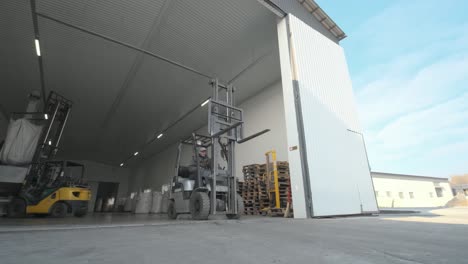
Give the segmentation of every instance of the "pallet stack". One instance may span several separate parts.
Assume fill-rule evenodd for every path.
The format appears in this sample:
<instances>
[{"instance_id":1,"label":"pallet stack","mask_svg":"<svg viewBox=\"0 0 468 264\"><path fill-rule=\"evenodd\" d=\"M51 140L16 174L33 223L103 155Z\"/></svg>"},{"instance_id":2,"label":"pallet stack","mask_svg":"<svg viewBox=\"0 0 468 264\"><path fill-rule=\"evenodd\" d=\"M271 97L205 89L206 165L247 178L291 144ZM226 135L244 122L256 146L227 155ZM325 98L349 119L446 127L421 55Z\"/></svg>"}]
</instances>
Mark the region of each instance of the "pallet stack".
<instances>
[{"instance_id":1,"label":"pallet stack","mask_svg":"<svg viewBox=\"0 0 468 264\"><path fill-rule=\"evenodd\" d=\"M268 187L265 181L266 173L264 173L259 179L257 187L258 188L259 208L259 212L260 212L264 209L270 207L270 199L268 193Z\"/></svg>"},{"instance_id":2,"label":"pallet stack","mask_svg":"<svg viewBox=\"0 0 468 264\"><path fill-rule=\"evenodd\" d=\"M263 176L264 175L266 171L266 167L265 164L253 164L244 166L243 165L243 169L244 179L248 179L252 178L256 179Z\"/></svg>"},{"instance_id":3,"label":"pallet stack","mask_svg":"<svg viewBox=\"0 0 468 264\"><path fill-rule=\"evenodd\" d=\"M242 195L244 202L245 214L250 215L256 215L260 214L261 207L260 206L260 202L259 187L261 184L263 176L265 173L265 166L258 164L252 164L243 167L244 181Z\"/></svg>"},{"instance_id":4,"label":"pallet stack","mask_svg":"<svg viewBox=\"0 0 468 264\"><path fill-rule=\"evenodd\" d=\"M286 208L288 202L288 198L290 201L290 183L289 164L288 162L284 162L278 161L277 163L278 177L279 189L280 203L280 207L282 208ZM270 177L265 177L265 181L267 186L269 186L269 189L273 190L274 188L274 176L270 174ZM272 201L270 203L273 208L275 205L275 200L273 196L271 197ZM271 168L274 165L270 164Z\"/></svg>"},{"instance_id":5,"label":"pallet stack","mask_svg":"<svg viewBox=\"0 0 468 264\"><path fill-rule=\"evenodd\" d=\"M268 190L274 189L274 178L266 176L266 164L252 164L243 167L244 179L242 186L242 191L240 192L244 200L245 215L255 215L264 214L263 208L264 209L276 206L275 205L274 197L269 198ZM289 166L288 162L277 162L278 175L281 207L286 208L287 203L290 193Z\"/></svg>"}]
</instances>

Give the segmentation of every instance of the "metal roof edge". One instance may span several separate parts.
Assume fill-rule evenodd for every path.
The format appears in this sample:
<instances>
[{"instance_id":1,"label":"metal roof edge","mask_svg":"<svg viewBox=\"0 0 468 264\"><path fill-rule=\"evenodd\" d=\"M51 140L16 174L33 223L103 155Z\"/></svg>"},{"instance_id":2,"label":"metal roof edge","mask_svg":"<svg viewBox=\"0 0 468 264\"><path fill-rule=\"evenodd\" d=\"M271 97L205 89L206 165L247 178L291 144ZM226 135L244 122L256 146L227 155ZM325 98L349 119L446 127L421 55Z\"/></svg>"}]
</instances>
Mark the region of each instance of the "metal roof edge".
<instances>
[{"instance_id":1,"label":"metal roof edge","mask_svg":"<svg viewBox=\"0 0 468 264\"><path fill-rule=\"evenodd\" d=\"M422 176L415 175L399 174L393 173L381 172L371 171L371 175L376 174L381 174L391 176L404 177L421 179L425 179L440 180L444 180L448 181L449 179L444 177L440 177Z\"/></svg>"},{"instance_id":2,"label":"metal roof edge","mask_svg":"<svg viewBox=\"0 0 468 264\"><path fill-rule=\"evenodd\" d=\"M345 33L329 16L315 1L316 0L296 0L307 10L330 32L340 41L348 36Z\"/></svg>"}]
</instances>

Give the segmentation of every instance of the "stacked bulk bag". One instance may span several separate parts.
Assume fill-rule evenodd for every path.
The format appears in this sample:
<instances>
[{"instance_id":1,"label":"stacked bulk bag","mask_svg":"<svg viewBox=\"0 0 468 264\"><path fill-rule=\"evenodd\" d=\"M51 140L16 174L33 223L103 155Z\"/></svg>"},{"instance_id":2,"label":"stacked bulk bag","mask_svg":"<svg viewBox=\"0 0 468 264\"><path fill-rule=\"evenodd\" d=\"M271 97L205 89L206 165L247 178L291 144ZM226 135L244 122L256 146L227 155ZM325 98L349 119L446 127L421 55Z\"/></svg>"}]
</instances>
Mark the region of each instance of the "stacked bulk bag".
<instances>
[{"instance_id":1,"label":"stacked bulk bag","mask_svg":"<svg viewBox=\"0 0 468 264\"><path fill-rule=\"evenodd\" d=\"M117 197L116 206L114 208L114 212L123 212L124 210L125 205L127 198L125 197L119 197L118 199Z\"/></svg>"},{"instance_id":2,"label":"stacked bulk bag","mask_svg":"<svg viewBox=\"0 0 468 264\"><path fill-rule=\"evenodd\" d=\"M152 204L150 212L151 213L155 214L162 213L162 207L163 197L161 192L153 192L152 203Z\"/></svg>"},{"instance_id":3,"label":"stacked bulk bag","mask_svg":"<svg viewBox=\"0 0 468 264\"><path fill-rule=\"evenodd\" d=\"M32 160L37 147L38 143L43 127L38 125L35 125L26 119L19 119L17 120L11 120L8 127L5 141L0 152L0 163L12 165L28 165Z\"/></svg>"},{"instance_id":4,"label":"stacked bulk bag","mask_svg":"<svg viewBox=\"0 0 468 264\"><path fill-rule=\"evenodd\" d=\"M123 211L126 212L133 212L134 207L136 199L136 193L134 192L133 191L125 201L124 207Z\"/></svg>"},{"instance_id":5,"label":"stacked bulk bag","mask_svg":"<svg viewBox=\"0 0 468 264\"><path fill-rule=\"evenodd\" d=\"M103 199L102 211L105 212L110 212L112 211L114 207L115 199L114 197L109 197L111 198L108 198L104 200Z\"/></svg>"},{"instance_id":6,"label":"stacked bulk bag","mask_svg":"<svg viewBox=\"0 0 468 264\"><path fill-rule=\"evenodd\" d=\"M161 209L161 213L167 213L168 203L170 195L171 185L169 184L164 184L161 189L162 193Z\"/></svg>"},{"instance_id":7,"label":"stacked bulk bag","mask_svg":"<svg viewBox=\"0 0 468 264\"><path fill-rule=\"evenodd\" d=\"M152 194L151 189L147 189L142 192L139 193L136 200L136 204L134 212L136 214L147 214L150 212L152 204Z\"/></svg>"}]
</instances>

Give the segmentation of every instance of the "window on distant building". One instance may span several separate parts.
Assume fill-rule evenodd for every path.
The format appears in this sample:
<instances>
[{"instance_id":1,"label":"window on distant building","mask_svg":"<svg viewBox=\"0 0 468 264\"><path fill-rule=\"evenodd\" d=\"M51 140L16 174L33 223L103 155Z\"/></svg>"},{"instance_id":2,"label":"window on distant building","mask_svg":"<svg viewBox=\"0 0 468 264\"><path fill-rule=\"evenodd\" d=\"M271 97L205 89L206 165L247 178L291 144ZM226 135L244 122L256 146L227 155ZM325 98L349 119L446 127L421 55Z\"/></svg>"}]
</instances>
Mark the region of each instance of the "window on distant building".
<instances>
[{"instance_id":1,"label":"window on distant building","mask_svg":"<svg viewBox=\"0 0 468 264\"><path fill-rule=\"evenodd\" d=\"M387 197L391 197L391 192L389 191L386 192Z\"/></svg>"},{"instance_id":2,"label":"window on distant building","mask_svg":"<svg viewBox=\"0 0 468 264\"><path fill-rule=\"evenodd\" d=\"M443 197L443 188L441 187L435 187L435 189L437 197Z\"/></svg>"},{"instance_id":3,"label":"window on distant building","mask_svg":"<svg viewBox=\"0 0 468 264\"><path fill-rule=\"evenodd\" d=\"M433 194L434 193L430 192L429 193L430 198L433 198Z\"/></svg>"},{"instance_id":4,"label":"window on distant building","mask_svg":"<svg viewBox=\"0 0 468 264\"><path fill-rule=\"evenodd\" d=\"M413 192L409 192L409 195L410 199L414 199L414 193Z\"/></svg>"},{"instance_id":5,"label":"window on distant building","mask_svg":"<svg viewBox=\"0 0 468 264\"><path fill-rule=\"evenodd\" d=\"M399 197L400 199L404 199L404 195L403 192L399 192Z\"/></svg>"}]
</instances>

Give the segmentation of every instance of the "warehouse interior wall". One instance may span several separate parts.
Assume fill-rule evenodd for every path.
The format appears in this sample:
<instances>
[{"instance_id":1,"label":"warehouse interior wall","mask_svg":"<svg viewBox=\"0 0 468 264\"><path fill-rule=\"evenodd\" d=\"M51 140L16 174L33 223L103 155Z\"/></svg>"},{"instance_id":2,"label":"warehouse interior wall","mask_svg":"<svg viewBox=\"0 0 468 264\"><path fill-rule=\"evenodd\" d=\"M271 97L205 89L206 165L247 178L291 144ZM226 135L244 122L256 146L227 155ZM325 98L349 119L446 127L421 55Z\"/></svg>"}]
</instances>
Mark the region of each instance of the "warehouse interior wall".
<instances>
[{"instance_id":1,"label":"warehouse interior wall","mask_svg":"<svg viewBox=\"0 0 468 264\"><path fill-rule=\"evenodd\" d=\"M130 169L117 167L104 164L92 161L84 160L80 160L75 162L85 165L84 179L89 183L91 183L91 187L97 190L97 182L110 182L119 183L118 193L116 198L123 197L127 197L129 183ZM93 192L92 199L89 204L89 211L93 211L94 206L96 198L95 192Z\"/></svg>"},{"instance_id":2,"label":"warehouse interior wall","mask_svg":"<svg viewBox=\"0 0 468 264\"><path fill-rule=\"evenodd\" d=\"M240 107L244 110L245 120L244 134L247 136L265 129L270 129L270 132L245 143L236 145L236 176L243 179L242 167L246 165L258 163L258 164L265 163L265 152L276 149L278 161L287 161L288 159L286 134L285 117L282 88L280 80L263 90L258 94L250 98L246 101L242 103Z\"/></svg>"},{"instance_id":3,"label":"warehouse interior wall","mask_svg":"<svg viewBox=\"0 0 468 264\"><path fill-rule=\"evenodd\" d=\"M171 145L161 152L147 159L139 161L131 170L130 185L129 191L132 192L141 191L149 188L156 191L160 191L162 185L170 182L170 181L174 175L174 168L177 151L177 143Z\"/></svg>"},{"instance_id":4,"label":"warehouse interior wall","mask_svg":"<svg viewBox=\"0 0 468 264\"><path fill-rule=\"evenodd\" d=\"M271 85L262 90L257 94L243 102L238 106L244 110L245 130L245 135L247 136L264 129L270 129L271 131L259 137L245 143L236 145L236 176L243 179L242 166L255 163L265 163L265 158L264 153L269 150L273 149L277 150L278 160L287 161L287 150L285 122L281 82L278 80ZM132 167L130 174L129 192L133 192L148 189L159 191L163 184L169 183L174 173L174 168L177 151L177 143L171 145L161 152L147 159L138 161L138 163ZM201 134L207 134L207 128L204 126L196 131Z\"/></svg>"}]
</instances>

